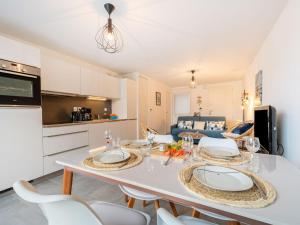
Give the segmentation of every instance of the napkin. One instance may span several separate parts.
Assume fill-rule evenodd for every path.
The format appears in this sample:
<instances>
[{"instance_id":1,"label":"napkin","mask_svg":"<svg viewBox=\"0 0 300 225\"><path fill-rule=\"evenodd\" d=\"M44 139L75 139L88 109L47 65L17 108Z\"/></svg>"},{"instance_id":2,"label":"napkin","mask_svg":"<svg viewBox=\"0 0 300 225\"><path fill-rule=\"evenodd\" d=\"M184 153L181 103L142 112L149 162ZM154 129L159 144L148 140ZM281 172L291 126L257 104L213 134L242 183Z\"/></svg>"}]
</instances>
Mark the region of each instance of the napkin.
<instances>
[{"instance_id":1,"label":"napkin","mask_svg":"<svg viewBox=\"0 0 300 225\"><path fill-rule=\"evenodd\" d=\"M172 136L173 135L155 135L154 138L154 142L156 143L171 144L173 141L174 143L174 140Z\"/></svg>"},{"instance_id":2,"label":"napkin","mask_svg":"<svg viewBox=\"0 0 300 225\"><path fill-rule=\"evenodd\" d=\"M213 148L211 147L218 148L222 148L222 149L234 154L234 155L238 155L239 154L239 150L237 145L235 141L231 139L218 138L202 137L199 142L198 147L199 148Z\"/></svg>"}]
</instances>

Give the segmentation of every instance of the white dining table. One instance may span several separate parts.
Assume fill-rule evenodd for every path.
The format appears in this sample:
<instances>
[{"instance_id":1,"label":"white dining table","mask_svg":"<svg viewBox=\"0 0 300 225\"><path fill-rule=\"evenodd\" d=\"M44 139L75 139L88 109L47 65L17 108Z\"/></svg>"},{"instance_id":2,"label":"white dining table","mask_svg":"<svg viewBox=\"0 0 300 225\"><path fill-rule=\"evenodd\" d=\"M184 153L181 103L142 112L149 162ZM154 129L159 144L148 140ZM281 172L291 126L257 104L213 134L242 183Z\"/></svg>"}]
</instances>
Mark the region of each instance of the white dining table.
<instances>
[{"instance_id":1,"label":"white dining table","mask_svg":"<svg viewBox=\"0 0 300 225\"><path fill-rule=\"evenodd\" d=\"M261 154L256 154L256 166L257 174L272 184L275 188L277 192L277 197L276 201L267 207L254 209L246 208L233 207L222 204L215 203L201 198L187 190L180 182L178 178L178 174L181 169L188 165L179 160L171 160L167 166L162 165L166 158L164 157L151 156L145 157L142 163L129 169L114 171L103 171L95 170L85 167L82 162L88 156L89 152L80 152L71 157L58 159L56 162L64 168L63 189L63 194L71 194L73 178L73 173L77 173L96 178L105 182L117 185L121 184L138 190L157 195L163 198L188 207L195 207L223 215L244 223L253 225L258 224L291 225L300 225L300 170L285 158L280 156ZM248 167L246 163L243 167Z\"/></svg>"}]
</instances>

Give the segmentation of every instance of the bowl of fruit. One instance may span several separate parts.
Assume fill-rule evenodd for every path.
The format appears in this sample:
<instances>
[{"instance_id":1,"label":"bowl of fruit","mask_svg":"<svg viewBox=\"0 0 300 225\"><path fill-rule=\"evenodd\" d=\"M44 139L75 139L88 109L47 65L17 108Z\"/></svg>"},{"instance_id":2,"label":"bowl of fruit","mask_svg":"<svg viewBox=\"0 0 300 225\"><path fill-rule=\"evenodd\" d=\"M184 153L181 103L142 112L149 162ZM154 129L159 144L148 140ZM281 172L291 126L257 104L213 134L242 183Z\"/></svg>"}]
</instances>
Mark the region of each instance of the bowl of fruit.
<instances>
[{"instance_id":1,"label":"bowl of fruit","mask_svg":"<svg viewBox=\"0 0 300 225\"><path fill-rule=\"evenodd\" d=\"M170 144L168 145L166 150L164 151L164 155L168 156L172 155L174 157L180 157L185 155L185 151L182 148L182 142L181 140L176 143Z\"/></svg>"}]
</instances>

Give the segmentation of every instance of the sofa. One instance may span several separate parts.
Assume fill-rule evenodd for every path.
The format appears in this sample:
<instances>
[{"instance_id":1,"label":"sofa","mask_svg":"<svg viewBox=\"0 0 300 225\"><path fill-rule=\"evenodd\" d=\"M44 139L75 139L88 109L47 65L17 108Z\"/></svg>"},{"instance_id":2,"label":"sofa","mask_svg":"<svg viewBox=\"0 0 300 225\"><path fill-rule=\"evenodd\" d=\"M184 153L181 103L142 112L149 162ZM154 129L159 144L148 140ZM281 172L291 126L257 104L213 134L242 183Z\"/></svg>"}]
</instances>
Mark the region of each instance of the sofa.
<instances>
[{"instance_id":1,"label":"sofa","mask_svg":"<svg viewBox=\"0 0 300 225\"><path fill-rule=\"evenodd\" d=\"M182 132L197 132L205 135L209 137L218 138L224 138L222 134L224 132L226 132L226 117L206 116L180 116L179 115L177 124L172 125L171 128L171 136L172 134L174 140L177 141L181 139L178 135ZM205 122L205 126L204 129L194 129L194 127L191 128L193 129L179 128L178 126L178 122L181 121L193 121L193 126L195 121L201 121ZM208 122L221 122L224 121L224 125L223 130L208 130L207 127ZM199 140L194 140L194 143L197 144Z\"/></svg>"}]
</instances>

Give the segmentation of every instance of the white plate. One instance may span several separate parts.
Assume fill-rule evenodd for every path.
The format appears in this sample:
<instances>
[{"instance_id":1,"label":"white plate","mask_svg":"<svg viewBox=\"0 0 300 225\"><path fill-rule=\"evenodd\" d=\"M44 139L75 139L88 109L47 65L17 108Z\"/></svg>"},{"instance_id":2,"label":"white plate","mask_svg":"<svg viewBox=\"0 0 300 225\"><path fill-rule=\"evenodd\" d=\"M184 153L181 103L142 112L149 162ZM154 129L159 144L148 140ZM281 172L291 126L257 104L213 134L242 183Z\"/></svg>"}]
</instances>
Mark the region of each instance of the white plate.
<instances>
[{"instance_id":1,"label":"white plate","mask_svg":"<svg viewBox=\"0 0 300 225\"><path fill-rule=\"evenodd\" d=\"M203 149L210 155L216 157L231 157L238 156L240 154L238 150L228 148L224 147L204 147Z\"/></svg>"},{"instance_id":2,"label":"white plate","mask_svg":"<svg viewBox=\"0 0 300 225\"><path fill-rule=\"evenodd\" d=\"M253 183L252 179L248 176L236 170L229 168L218 166L212 166L209 165L205 166L201 166L193 170L193 175L197 180L197 181L206 186L215 189L225 191L244 191L249 189L253 187Z\"/></svg>"},{"instance_id":3,"label":"white plate","mask_svg":"<svg viewBox=\"0 0 300 225\"><path fill-rule=\"evenodd\" d=\"M103 163L107 164L112 163L116 163L121 162L126 160L130 157L130 153L128 151L119 149L114 149L116 150L111 150L99 153L93 157L93 161L97 163Z\"/></svg>"}]
</instances>

